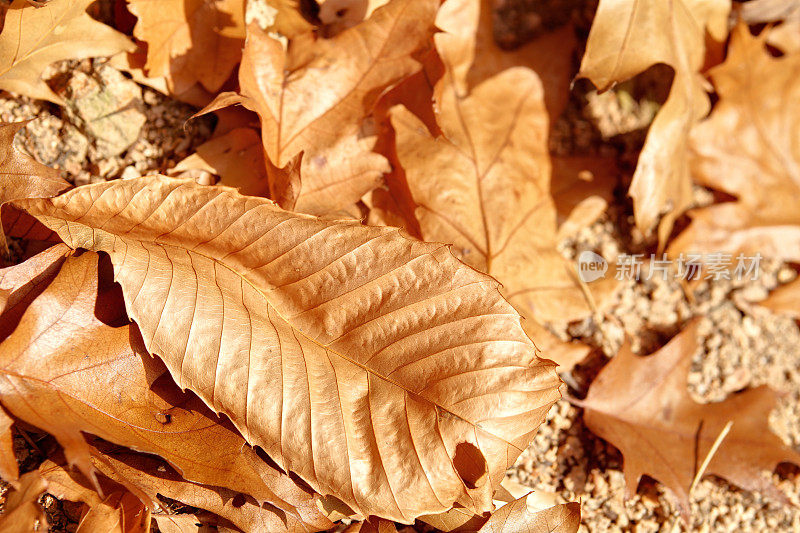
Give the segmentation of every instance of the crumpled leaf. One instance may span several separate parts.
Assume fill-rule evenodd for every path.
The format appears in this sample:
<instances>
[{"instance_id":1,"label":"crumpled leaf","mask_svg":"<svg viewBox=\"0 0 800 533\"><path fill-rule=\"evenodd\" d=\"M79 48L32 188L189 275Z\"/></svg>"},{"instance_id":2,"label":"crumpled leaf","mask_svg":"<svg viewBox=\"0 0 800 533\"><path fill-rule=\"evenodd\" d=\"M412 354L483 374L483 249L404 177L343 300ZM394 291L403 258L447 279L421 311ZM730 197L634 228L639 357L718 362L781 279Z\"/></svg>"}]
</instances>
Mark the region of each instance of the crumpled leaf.
<instances>
[{"instance_id":1,"label":"crumpled leaf","mask_svg":"<svg viewBox=\"0 0 800 533\"><path fill-rule=\"evenodd\" d=\"M745 25L739 25L734 32L726 61L710 72L720 99L709 118L693 129L691 139L693 177L699 184L733 195L737 199L690 211L692 224L670 244L669 253L691 252L760 254L790 261L800 261L800 212L797 201L800 190L800 117L794 104L800 97L800 52L777 58L772 56L765 46L764 35L753 37Z\"/></svg>"},{"instance_id":2,"label":"crumpled leaf","mask_svg":"<svg viewBox=\"0 0 800 533\"><path fill-rule=\"evenodd\" d=\"M3 512L0 516L0 530L4 533L29 533L34 531L41 530L47 528L47 520L44 511L37 501L47 488L47 484L36 470L24 474L20 477L19 488L10 490L5 496Z\"/></svg>"},{"instance_id":3,"label":"crumpled leaf","mask_svg":"<svg viewBox=\"0 0 800 533\"><path fill-rule=\"evenodd\" d=\"M156 379L150 374L164 371L142 365L140 341L134 326L111 327L95 317L95 309L122 309L122 301L114 299L106 282L98 287L98 256L87 252L80 257L67 259L53 282L31 303L14 331L0 346L0 402L15 416L54 435L64 447L67 458L82 465L83 472L91 472L88 460L91 451L80 433L91 433L111 442L141 451L159 455L171 463L187 480L243 492L282 509L290 520L323 526L327 523L317 511L314 499L295 485L289 477L264 462L236 431L217 418L196 398L182 396L169 380ZM116 504L104 506L116 510Z\"/></svg>"},{"instance_id":4,"label":"crumpled leaf","mask_svg":"<svg viewBox=\"0 0 800 533\"><path fill-rule=\"evenodd\" d=\"M445 246L414 241L389 228L373 228L347 222L331 222L283 211L267 200L241 196L226 188L156 176L84 186L53 199L15 202L60 234L69 246L108 252L124 294L129 315L138 323L149 351L162 357L178 385L194 390L212 408L227 415L251 444L260 445L284 469L296 473L320 493L334 495L362 514L409 522L421 514L444 511L457 502L477 513L489 509L494 486L524 447L559 394L553 366L537 358L534 347L520 326L520 317L500 295L495 280L456 261Z\"/></svg>"},{"instance_id":5,"label":"crumpled leaf","mask_svg":"<svg viewBox=\"0 0 800 533\"><path fill-rule=\"evenodd\" d=\"M22 0L14 0L5 13L5 21L0 34L0 89L22 94L33 98L42 99L61 104L62 100L47 85L41 77L43 71L50 64L60 60L110 56L126 50L131 51L135 46L125 35L91 18L85 11L94 0L50 0L42 7L34 7Z\"/></svg>"},{"instance_id":6,"label":"crumpled leaf","mask_svg":"<svg viewBox=\"0 0 800 533\"><path fill-rule=\"evenodd\" d=\"M591 30L578 76L588 78L601 92L659 63L664 63L673 68L675 74L669 96L652 123L638 161L629 192L634 201L634 215L637 226L648 235L657 226L660 245L664 246L676 219L692 203L691 179L688 158L688 133L694 124L707 114L710 106L700 71L704 64L706 31L716 42L723 42L727 33L727 19L731 4L730 0L678 0L667 2L660 0L601 0Z\"/></svg>"},{"instance_id":7,"label":"crumpled leaf","mask_svg":"<svg viewBox=\"0 0 800 533\"><path fill-rule=\"evenodd\" d=\"M212 93L217 92L229 77L240 60L245 36L244 11L245 3L241 0L128 0L128 8L138 19L134 32L135 37L147 43L147 61L144 68L149 77L166 77L171 91L181 94L197 82Z\"/></svg>"},{"instance_id":8,"label":"crumpled leaf","mask_svg":"<svg viewBox=\"0 0 800 533\"><path fill-rule=\"evenodd\" d=\"M254 26L249 29L239 77L243 105L258 113L262 126L262 139L269 160L279 169L286 167L302 152L307 172L301 176L299 191L293 196L302 207L304 194L316 192L336 181L336 194L326 195L329 211L334 211L354 202L375 186L376 178L388 168L384 157L369 153L373 144L359 140L359 129L383 91L420 68L420 63L411 57L412 53L424 45L431 33L437 2L433 0L393 0L385 6L375 11L369 19L330 39L320 39L289 50L300 49L299 57L285 51L283 45ZM346 165L327 165L328 160L343 159L341 143L345 143L347 158ZM319 213L318 199L309 201ZM272 197L286 196L280 192Z\"/></svg>"},{"instance_id":9,"label":"crumpled leaf","mask_svg":"<svg viewBox=\"0 0 800 533\"><path fill-rule=\"evenodd\" d=\"M580 503L574 502L555 506L541 510L533 510L529 508L528 499L527 495L505 505L493 513L489 519L480 529L477 533L576 533L580 524Z\"/></svg>"},{"instance_id":10,"label":"crumpled leaf","mask_svg":"<svg viewBox=\"0 0 800 533\"><path fill-rule=\"evenodd\" d=\"M0 123L0 210L8 202L19 199L35 197L47 197L54 196L71 185L61 177L60 172L43 165L29 156L17 150L13 145L14 138L17 132L25 126L28 122L17 122L15 123ZM0 250L5 251L7 246L4 232L0 226Z\"/></svg>"},{"instance_id":11,"label":"crumpled leaf","mask_svg":"<svg viewBox=\"0 0 800 533\"><path fill-rule=\"evenodd\" d=\"M769 428L769 414L776 404L779 395L766 386L745 390L717 403L699 404L691 399L685 386L693 355L698 349L696 320L654 354L645 357L633 355L628 342L601 371L590 387L587 397L583 402L585 421L590 430L620 449L623 455L627 495L634 493L642 475L649 475L675 492L683 518L688 518L689 507L688 492L695 474L695 469L707 456L712 445L728 421L734 422L731 429L710 461L706 473L719 476L744 489L759 491L771 497L786 501L785 497L763 473L772 470L781 462L800 464L800 455L784 444Z\"/></svg>"}]
</instances>

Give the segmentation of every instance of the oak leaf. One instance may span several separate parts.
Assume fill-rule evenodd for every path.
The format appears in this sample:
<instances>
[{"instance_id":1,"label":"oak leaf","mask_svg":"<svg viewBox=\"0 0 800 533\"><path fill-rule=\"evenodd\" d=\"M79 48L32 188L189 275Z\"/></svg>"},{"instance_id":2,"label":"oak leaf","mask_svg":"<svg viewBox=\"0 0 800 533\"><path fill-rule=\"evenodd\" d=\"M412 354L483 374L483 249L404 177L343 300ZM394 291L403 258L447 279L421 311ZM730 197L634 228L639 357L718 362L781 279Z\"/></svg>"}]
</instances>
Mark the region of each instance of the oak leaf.
<instances>
[{"instance_id":1,"label":"oak leaf","mask_svg":"<svg viewBox=\"0 0 800 533\"><path fill-rule=\"evenodd\" d=\"M269 26L265 29L268 31L290 39L309 32L313 30L315 26L304 15L301 9L302 0L266 0L265 3L268 8Z\"/></svg>"},{"instance_id":2,"label":"oak leaf","mask_svg":"<svg viewBox=\"0 0 800 533\"><path fill-rule=\"evenodd\" d=\"M183 397L170 381L153 377L164 370L142 362L137 330L133 326L112 327L95 317L95 308L113 310L103 320L114 320L113 309L123 309L122 299L115 299L107 281L98 280L98 256L87 253L77 258L68 258L53 281L28 307L13 333L0 344L0 401L14 416L53 434L64 447L67 458L80 464L84 472L90 472L89 457L92 452L80 433L90 433L111 442L163 457L189 481L243 492L283 510L290 521L324 524L313 500L286 475L265 463L234 429L215 417L197 398ZM15 268L28 270L33 259Z\"/></svg>"},{"instance_id":3,"label":"oak leaf","mask_svg":"<svg viewBox=\"0 0 800 533\"><path fill-rule=\"evenodd\" d=\"M540 361L513 308L500 296L495 280L458 262L445 246L415 241L390 228L371 228L348 222L332 222L287 212L266 200L242 196L230 189L156 176L80 187L53 199L14 202L60 234L70 246L109 253L131 317L140 326L148 352L161 356L179 386L193 390L213 409L226 414L251 444L260 445L285 470L295 472L319 493L334 495L362 514L409 522L421 514L444 511L456 502L479 513L490 508L493 488L527 443L557 396L558 380L550 363Z\"/></svg>"},{"instance_id":4,"label":"oak leaf","mask_svg":"<svg viewBox=\"0 0 800 533\"><path fill-rule=\"evenodd\" d=\"M93 0L51 0L42 7L32 7L23 0L14 0L5 13L5 21L0 34L0 89L18 93L34 98L43 99L59 104L63 101L50 89L41 77L43 71L50 64L60 60L110 56L136 47L125 35L91 18L85 10Z\"/></svg>"},{"instance_id":5,"label":"oak leaf","mask_svg":"<svg viewBox=\"0 0 800 533\"><path fill-rule=\"evenodd\" d=\"M710 72L720 99L709 118L694 128L691 137L693 179L702 185L735 196L733 200L690 211L692 222L670 245L669 251L676 254L681 251L757 254L793 261L800 261L800 212L797 208L800 189L800 117L794 104L800 96L800 52L774 58L765 45L765 35L753 37L745 25L739 25L733 33L726 61Z\"/></svg>"},{"instance_id":6,"label":"oak leaf","mask_svg":"<svg viewBox=\"0 0 800 533\"><path fill-rule=\"evenodd\" d=\"M166 77L171 91L181 94L196 83L200 83L205 89L213 93L219 90L240 61L245 34L244 13L245 2L240 0L128 0L128 8L138 19L133 35L147 44L147 61L144 68L149 77Z\"/></svg>"},{"instance_id":7,"label":"oak leaf","mask_svg":"<svg viewBox=\"0 0 800 533\"><path fill-rule=\"evenodd\" d=\"M703 461L725 425L732 420L732 428L710 461L706 473L719 476L742 488L759 491L781 500L786 499L763 473L772 470L781 462L800 464L800 455L785 445L769 428L769 414L776 404L778 395L766 386L746 390L718 403L699 404L690 398L686 386L693 355L698 348L696 320L654 354L645 357L634 355L628 342L601 371L590 387L587 397L581 404L585 409L584 419L590 430L620 449L623 455L627 495L634 493L642 475L649 475L674 492L684 518L689 516L689 491L698 464Z\"/></svg>"},{"instance_id":8,"label":"oak leaf","mask_svg":"<svg viewBox=\"0 0 800 533\"><path fill-rule=\"evenodd\" d=\"M419 118L400 105L392 109L391 118L396 137L396 151L414 202L422 236L425 240L451 243L455 254L466 263L498 279L503 284L506 297L526 318L526 326L554 322L566 322L588 316L591 312L572 267L556 249L556 211L550 192L551 163L547 148L548 118L543 99L542 84L532 70L522 67L508 69L463 93L468 86L463 63L457 58L471 55L457 46L474 46L460 34L439 33L434 37L447 69L434 89L437 100L437 123L443 134L435 138ZM445 25L461 27L449 18ZM528 331L536 341L538 329Z\"/></svg>"},{"instance_id":9,"label":"oak leaf","mask_svg":"<svg viewBox=\"0 0 800 533\"><path fill-rule=\"evenodd\" d=\"M71 185L60 177L60 172L45 166L15 148L13 144L14 138L18 131L24 127L28 122L17 122L15 123L0 123L0 210L7 203L14 200L35 197L54 196ZM6 247L6 236L1 226L0 228L0 250L5 251Z\"/></svg>"},{"instance_id":10,"label":"oak leaf","mask_svg":"<svg viewBox=\"0 0 800 533\"><path fill-rule=\"evenodd\" d=\"M534 70L542 83L545 104L551 121L555 121L562 113L567 104L572 71L572 55L577 43L572 26L566 25L545 34L513 50L502 49L495 41L493 27L493 8L496 3L491 0L446 0L437 14L437 27L444 31L434 37L439 54L453 74L458 92L463 95L483 82L512 67L523 66Z\"/></svg>"},{"instance_id":11,"label":"oak leaf","mask_svg":"<svg viewBox=\"0 0 800 533\"><path fill-rule=\"evenodd\" d=\"M727 19L731 3L727 0L676 0L672 2L657 0L601 0L591 30L578 76L587 78L602 92L616 83L630 78L659 63L668 64L675 72L669 96L652 123L638 161L629 192L634 201L634 215L637 226L649 235L657 225L660 245L664 246L677 217L688 208L692 199L691 181L688 157L688 133L694 124L707 114L710 106L703 79L699 72L704 65L706 32L717 42L722 42L727 34Z\"/></svg>"}]
</instances>

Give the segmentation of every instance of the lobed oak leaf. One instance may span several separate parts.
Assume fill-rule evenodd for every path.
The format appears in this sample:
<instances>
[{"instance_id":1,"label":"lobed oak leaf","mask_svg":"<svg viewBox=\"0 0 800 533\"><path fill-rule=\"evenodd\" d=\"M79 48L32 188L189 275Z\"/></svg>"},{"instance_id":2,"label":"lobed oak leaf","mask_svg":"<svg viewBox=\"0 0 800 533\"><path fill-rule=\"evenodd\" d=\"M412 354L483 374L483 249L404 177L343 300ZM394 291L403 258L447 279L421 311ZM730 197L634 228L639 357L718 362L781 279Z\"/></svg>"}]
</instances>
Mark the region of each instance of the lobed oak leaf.
<instances>
[{"instance_id":1,"label":"lobed oak leaf","mask_svg":"<svg viewBox=\"0 0 800 533\"><path fill-rule=\"evenodd\" d=\"M514 50L504 50L496 44L493 29L493 8L495 3L491 0L446 0L437 14L436 25L444 31L435 35L436 47L442 59L452 73L457 92L463 96L473 88L503 71L518 66L523 66L534 70L542 83L545 103L551 122L555 121L565 109L568 99L571 76L572 55L576 46L574 30L569 24L549 32Z\"/></svg>"},{"instance_id":2,"label":"lobed oak leaf","mask_svg":"<svg viewBox=\"0 0 800 533\"><path fill-rule=\"evenodd\" d=\"M40 475L38 471L34 470L25 474L20 477L18 488L12 489L5 495L4 507L0 519L0 532L5 533L29 533L47 528L47 520L43 510L37 501L47 488L47 483Z\"/></svg>"},{"instance_id":3,"label":"lobed oak leaf","mask_svg":"<svg viewBox=\"0 0 800 533\"><path fill-rule=\"evenodd\" d=\"M290 39L312 31L315 27L308 19L301 8L302 0L266 0L271 23L266 29L268 31Z\"/></svg>"},{"instance_id":4,"label":"lobed oak leaf","mask_svg":"<svg viewBox=\"0 0 800 533\"><path fill-rule=\"evenodd\" d=\"M383 156L372 151L378 138L373 135L361 135L353 134L344 136L329 147L310 153L304 154L300 166L300 180L297 198L292 209L301 212L321 216L356 202L365 194L380 185L383 174L391 170L388 160Z\"/></svg>"},{"instance_id":5,"label":"lobed oak leaf","mask_svg":"<svg viewBox=\"0 0 800 533\"><path fill-rule=\"evenodd\" d=\"M0 123L0 210L8 202L19 199L37 197L54 196L71 185L60 177L60 172L43 165L29 156L18 151L13 145L14 138L18 131L26 126L27 122ZM0 227L0 249L6 250L6 238L2 227ZM4 222L8 221L10 227L11 221L4 218ZM3 41L0 35L0 43Z\"/></svg>"},{"instance_id":6,"label":"lobed oak leaf","mask_svg":"<svg viewBox=\"0 0 800 533\"><path fill-rule=\"evenodd\" d=\"M718 403L698 404L691 399L686 388L686 382L693 355L698 349L696 320L654 354L644 357L634 355L627 343L604 368L591 385L587 397L581 404L585 408L584 419L590 430L620 449L624 458L624 471L627 495L633 494L643 474L651 476L675 493L683 517L689 518L689 490L699 464L706 456L725 425L731 420L734 424L709 463L706 474L717 475L744 489L761 491L780 500L786 499L763 473L774 469L781 462L800 464L800 454L785 445L769 428L769 415L779 396L766 386L746 390Z\"/></svg>"},{"instance_id":7,"label":"lobed oak leaf","mask_svg":"<svg viewBox=\"0 0 800 533\"><path fill-rule=\"evenodd\" d=\"M289 521L325 524L316 510L313 498L297 487L290 477L265 463L234 429L216 418L198 399L183 397L168 380L151 377L164 371L142 363L137 332L133 326L112 327L95 317L95 309L122 309L122 301L115 300L106 283L98 282L98 256L88 252L80 257L67 259L55 279L29 306L13 333L0 344L0 401L14 416L53 434L65 448L65 453L72 462L81 461L83 472L91 471L88 461L91 450L79 433L90 433L111 442L163 457L188 480L247 493L260 502L267 501L285 512Z\"/></svg>"},{"instance_id":8,"label":"lobed oak leaf","mask_svg":"<svg viewBox=\"0 0 800 533\"><path fill-rule=\"evenodd\" d=\"M659 63L668 64L675 72L669 96L652 123L638 161L629 192L634 201L635 225L649 235L657 225L660 245L665 245L676 218L688 208L692 199L691 180L688 157L688 131L708 113L710 106L703 79L699 73L704 64L706 31L716 42L722 42L727 34L727 19L731 3L727 0L678 0L671 2L656 0L601 0L591 30L578 76L587 78L602 92L616 83L630 78Z\"/></svg>"},{"instance_id":9,"label":"lobed oak leaf","mask_svg":"<svg viewBox=\"0 0 800 533\"><path fill-rule=\"evenodd\" d=\"M125 35L91 18L85 10L93 0L50 0L42 7L32 7L23 0L14 0L5 13L5 21L0 34L0 89L18 93L34 98L48 100L58 104L62 103L61 99L50 89L41 77L45 67L60 60L110 56L126 50L131 51L135 46Z\"/></svg>"},{"instance_id":10,"label":"lobed oak leaf","mask_svg":"<svg viewBox=\"0 0 800 533\"><path fill-rule=\"evenodd\" d=\"M193 390L212 408L227 415L250 443L261 446L283 469L297 473L319 493L335 496L359 513L408 523L421 514L445 511L456 502L478 513L490 509L492 489L523 449L558 395L558 380L551 364L539 359L513 308L502 298L493 279L458 262L443 245L419 243L390 228L365 227L355 222L335 222L287 212L266 200L242 196L229 189L157 176L85 186L52 199L14 202L60 234L70 246L109 253L130 314L141 329L147 350L161 357L179 386Z\"/></svg>"},{"instance_id":11,"label":"lobed oak leaf","mask_svg":"<svg viewBox=\"0 0 800 533\"><path fill-rule=\"evenodd\" d=\"M699 184L734 196L735 200L690 211L692 222L670 245L669 252L676 254L682 251L757 254L793 261L800 261L800 212L797 208L797 198L800 193L800 146L796 140L800 134L800 120L794 103L800 96L800 52L776 58L766 48L764 35L753 37L745 25L739 25L733 33L726 62L711 71L711 76L720 98L711 115L692 130L691 140L693 177Z\"/></svg>"},{"instance_id":12,"label":"lobed oak leaf","mask_svg":"<svg viewBox=\"0 0 800 533\"><path fill-rule=\"evenodd\" d=\"M550 159L547 150L548 121L539 80L531 70L518 67L505 71L473 88L468 96L460 96L452 69L438 83L436 90L439 95L437 120L444 135L435 139L420 120L403 107L393 108L391 115L396 137L397 154L414 201L422 235L425 240L453 243L456 255L471 266L496 278L502 283L508 299L527 319L526 328L537 322L564 322L590 315L590 311L572 268L556 249L556 212L550 192ZM538 331L528 330L534 340Z\"/></svg>"},{"instance_id":13,"label":"lobed oak leaf","mask_svg":"<svg viewBox=\"0 0 800 533\"><path fill-rule=\"evenodd\" d=\"M244 14L245 4L242 0L128 0L128 8L139 19L133 31L135 37L147 43L147 61L144 68L149 77L165 77L172 92L182 93L196 83L200 83L208 92L215 93L220 89L240 61L245 34Z\"/></svg>"}]
</instances>

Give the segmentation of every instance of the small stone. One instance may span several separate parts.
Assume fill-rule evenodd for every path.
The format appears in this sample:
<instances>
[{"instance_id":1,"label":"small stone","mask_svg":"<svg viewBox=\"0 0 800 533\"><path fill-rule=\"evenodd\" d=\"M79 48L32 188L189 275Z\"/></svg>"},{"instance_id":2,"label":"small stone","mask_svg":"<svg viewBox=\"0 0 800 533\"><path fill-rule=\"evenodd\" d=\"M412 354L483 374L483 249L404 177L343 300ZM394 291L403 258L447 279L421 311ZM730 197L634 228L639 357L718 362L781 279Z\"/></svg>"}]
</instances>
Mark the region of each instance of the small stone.
<instances>
[{"instance_id":1,"label":"small stone","mask_svg":"<svg viewBox=\"0 0 800 533\"><path fill-rule=\"evenodd\" d=\"M112 157L120 154L137 141L146 118L143 112L142 91L136 83L126 78L118 71L107 65L100 65L91 75L80 71L73 72L67 81L64 90L67 115L72 122L94 141L99 157Z\"/></svg>"},{"instance_id":2,"label":"small stone","mask_svg":"<svg viewBox=\"0 0 800 533\"><path fill-rule=\"evenodd\" d=\"M141 172L134 166L127 166L122 172L120 176L121 179L131 179L138 178L142 176Z\"/></svg>"}]
</instances>

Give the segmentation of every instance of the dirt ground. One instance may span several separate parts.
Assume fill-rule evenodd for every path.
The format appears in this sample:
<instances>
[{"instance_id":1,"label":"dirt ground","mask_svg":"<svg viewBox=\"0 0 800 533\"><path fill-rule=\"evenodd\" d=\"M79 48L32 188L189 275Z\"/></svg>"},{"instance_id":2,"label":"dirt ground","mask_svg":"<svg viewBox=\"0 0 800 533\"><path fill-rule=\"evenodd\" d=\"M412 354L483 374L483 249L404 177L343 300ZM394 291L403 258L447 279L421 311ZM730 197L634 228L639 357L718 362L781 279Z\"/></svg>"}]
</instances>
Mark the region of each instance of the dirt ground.
<instances>
[{"instance_id":1,"label":"dirt ground","mask_svg":"<svg viewBox=\"0 0 800 533\"><path fill-rule=\"evenodd\" d=\"M562 337L580 340L596 348L588 360L563 376L570 396L584 397L589 384L606 360L614 355L627 335L634 339L633 350L645 354L659 348L692 318L701 317L701 349L695 354L687 385L696 402L716 402L745 387L767 384L786 393L770 420L771 428L788 444L800 450L800 330L795 322L757 306L775 286L793 280L797 272L789 265L764 261L758 279L745 281L706 281L688 288L675 281L625 281L600 323L591 318L558 331ZM682 528L673 498L657 483L645 478L632 498L626 501L621 455L615 448L596 437L583 425L581 409L562 399L552 409L534 441L508 473L509 478L537 490L557 493L562 501L581 501L584 531L670 531L674 527ZM214 119L206 118L183 124L195 110L142 87L135 107L144 119L132 146L115 155L103 140L81 128L80 117L54 105L0 93L0 121L33 120L17 138L19 146L45 164L61 168L75 184L167 171L209 137ZM552 149L556 154L615 154L624 171L632 170L648 124L659 105L646 77L600 97L578 83L567 111L553 127ZM734 487L719 479L705 478L692 494L692 531L800 531L800 509ZM606 257L644 251L652 244L633 231L631 202L621 193L604 218L561 245L566 256L573 257L582 250L594 250ZM501 17L500 41L510 46L541 31L537 25L554 23L533 18L522 22L514 19L527 2L508 2ZM55 524L54 531L75 531L75 509L46 495L44 501ZM527 1L532 4L569 4L572 22L585 42L594 7L580 2ZM772 476L795 505L800 504L800 469L786 465ZM53 75L81 72L90 77L107 67L100 59L56 66ZM697 204L710 201L707 191L697 190ZM32 454L29 444L20 441L20 454Z\"/></svg>"}]
</instances>

